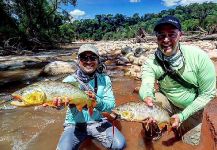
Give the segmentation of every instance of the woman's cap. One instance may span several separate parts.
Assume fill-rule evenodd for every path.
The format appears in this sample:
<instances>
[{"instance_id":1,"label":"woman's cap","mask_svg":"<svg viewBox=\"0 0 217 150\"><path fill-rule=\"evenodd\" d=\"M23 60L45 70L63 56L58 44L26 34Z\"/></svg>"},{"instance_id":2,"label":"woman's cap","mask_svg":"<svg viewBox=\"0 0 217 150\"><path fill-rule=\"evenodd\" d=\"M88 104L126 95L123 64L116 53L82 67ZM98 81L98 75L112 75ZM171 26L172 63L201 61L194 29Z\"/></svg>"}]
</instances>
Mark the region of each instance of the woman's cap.
<instances>
[{"instance_id":1,"label":"woman's cap","mask_svg":"<svg viewBox=\"0 0 217 150\"><path fill-rule=\"evenodd\" d=\"M93 46L95 45L89 44L85 44L83 45L79 48L78 55L79 55L84 52L91 52L97 55L98 57L99 55L99 53L97 47Z\"/></svg>"},{"instance_id":2,"label":"woman's cap","mask_svg":"<svg viewBox=\"0 0 217 150\"><path fill-rule=\"evenodd\" d=\"M155 24L154 31L158 31L159 27L166 24L169 24L173 26L179 30L179 31L183 30L181 28L181 24L179 19L174 16L166 16L162 18Z\"/></svg>"}]
</instances>

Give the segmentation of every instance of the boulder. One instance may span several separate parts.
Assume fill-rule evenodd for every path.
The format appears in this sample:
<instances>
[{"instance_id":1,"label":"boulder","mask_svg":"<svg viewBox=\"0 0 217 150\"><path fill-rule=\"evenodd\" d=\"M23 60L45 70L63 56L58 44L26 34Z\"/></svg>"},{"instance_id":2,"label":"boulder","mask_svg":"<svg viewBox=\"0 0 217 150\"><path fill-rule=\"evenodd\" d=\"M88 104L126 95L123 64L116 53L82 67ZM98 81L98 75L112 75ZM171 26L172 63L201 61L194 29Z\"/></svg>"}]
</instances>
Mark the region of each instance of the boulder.
<instances>
[{"instance_id":1,"label":"boulder","mask_svg":"<svg viewBox=\"0 0 217 150\"><path fill-rule=\"evenodd\" d=\"M76 64L73 60L73 62L55 61L53 62L52 62L48 64L44 67L43 72L44 74L53 76L56 75L65 74L74 73L77 68Z\"/></svg>"}]
</instances>

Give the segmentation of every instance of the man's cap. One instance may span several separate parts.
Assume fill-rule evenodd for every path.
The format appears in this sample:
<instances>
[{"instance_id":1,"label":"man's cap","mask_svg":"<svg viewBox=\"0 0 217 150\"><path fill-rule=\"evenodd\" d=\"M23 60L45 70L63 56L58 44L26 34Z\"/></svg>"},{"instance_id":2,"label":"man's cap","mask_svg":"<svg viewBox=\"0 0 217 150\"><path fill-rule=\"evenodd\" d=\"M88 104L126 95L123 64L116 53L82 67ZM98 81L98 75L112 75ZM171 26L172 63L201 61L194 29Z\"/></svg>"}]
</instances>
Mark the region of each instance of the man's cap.
<instances>
[{"instance_id":1,"label":"man's cap","mask_svg":"<svg viewBox=\"0 0 217 150\"><path fill-rule=\"evenodd\" d=\"M93 46L95 45L89 44L85 44L83 45L79 48L78 55L79 55L84 52L91 52L97 55L98 57L99 55L99 53L97 47Z\"/></svg>"},{"instance_id":2,"label":"man's cap","mask_svg":"<svg viewBox=\"0 0 217 150\"><path fill-rule=\"evenodd\" d=\"M174 16L166 16L162 18L155 24L154 31L158 31L158 28L163 25L168 24L172 25L173 26L179 30L179 31L183 30L181 28L181 24L179 19Z\"/></svg>"}]
</instances>

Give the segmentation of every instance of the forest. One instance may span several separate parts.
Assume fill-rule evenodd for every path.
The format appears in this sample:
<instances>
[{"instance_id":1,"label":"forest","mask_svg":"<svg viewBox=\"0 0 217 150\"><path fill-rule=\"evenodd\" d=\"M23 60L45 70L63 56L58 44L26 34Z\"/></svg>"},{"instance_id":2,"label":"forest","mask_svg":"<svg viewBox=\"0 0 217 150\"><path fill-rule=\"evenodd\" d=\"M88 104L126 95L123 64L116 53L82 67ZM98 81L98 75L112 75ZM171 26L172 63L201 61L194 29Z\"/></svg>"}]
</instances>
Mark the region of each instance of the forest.
<instances>
[{"instance_id":1,"label":"forest","mask_svg":"<svg viewBox=\"0 0 217 150\"><path fill-rule=\"evenodd\" d=\"M96 41L103 40L124 40L136 37L141 30L148 34L153 35L153 27L157 20L162 17L168 15L173 15L177 17L181 20L184 32L188 34L193 34L198 32L202 32L206 34L212 34L217 33L217 4L212 2L200 4L196 3L186 6L178 6L173 9L164 10L158 13L151 13L140 15L137 13L131 16L127 16L120 14L101 14L97 15L92 19L84 19L71 21L73 20L67 11L60 8L60 6L64 4L66 5L70 4L76 6L77 0L0 0L0 49L1 55L3 55L2 51L16 51L29 50L36 51L40 48L52 48L57 47L58 44L80 40L92 40Z\"/></svg>"}]
</instances>

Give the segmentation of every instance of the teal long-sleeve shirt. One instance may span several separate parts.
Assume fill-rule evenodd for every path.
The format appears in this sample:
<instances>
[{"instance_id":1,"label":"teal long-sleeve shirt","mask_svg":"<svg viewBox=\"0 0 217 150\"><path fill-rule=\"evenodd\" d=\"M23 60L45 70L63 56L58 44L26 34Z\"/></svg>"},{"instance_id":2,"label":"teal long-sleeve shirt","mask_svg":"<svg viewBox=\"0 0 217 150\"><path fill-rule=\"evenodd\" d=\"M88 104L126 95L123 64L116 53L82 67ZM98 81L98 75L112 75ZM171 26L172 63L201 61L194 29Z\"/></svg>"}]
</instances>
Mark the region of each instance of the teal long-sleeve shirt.
<instances>
[{"instance_id":1,"label":"teal long-sleeve shirt","mask_svg":"<svg viewBox=\"0 0 217 150\"><path fill-rule=\"evenodd\" d=\"M188 82L194 84L198 88L198 93L197 97L194 89L188 89L184 87L172 79L167 75L163 80L159 81L160 91L169 99L171 103L183 110L178 114L181 121L183 121L198 111L204 108L207 103L214 98L216 90L216 77L214 65L206 53L199 48L194 46L180 45L180 49L184 57L185 68L183 72L178 71L182 78ZM146 61L142 67L142 84L140 89L139 94L142 100L149 96L154 98L154 84L157 79L164 74L164 72L160 65L158 65L154 55Z\"/></svg>"},{"instance_id":2,"label":"teal long-sleeve shirt","mask_svg":"<svg viewBox=\"0 0 217 150\"><path fill-rule=\"evenodd\" d=\"M94 109L93 115L91 117L88 111L88 109L84 109L80 112L78 111L76 107L70 108L68 107L66 114L65 123L66 124L72 124L90 122L100 120L102 117L101 112L110 112L115 106L115 99L113 94L111 81L109 77L110 76L108 76L104 74L97 74L97 82L98 88L96 96L97 104L97 105ZM63 82L74 83L72 82L77 82L75 75L70 75L63 80ZM87 83L93 92L95 83L94 79L92 80L91 80Z\"/></svg>"}]
</instances>

